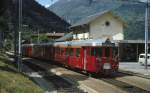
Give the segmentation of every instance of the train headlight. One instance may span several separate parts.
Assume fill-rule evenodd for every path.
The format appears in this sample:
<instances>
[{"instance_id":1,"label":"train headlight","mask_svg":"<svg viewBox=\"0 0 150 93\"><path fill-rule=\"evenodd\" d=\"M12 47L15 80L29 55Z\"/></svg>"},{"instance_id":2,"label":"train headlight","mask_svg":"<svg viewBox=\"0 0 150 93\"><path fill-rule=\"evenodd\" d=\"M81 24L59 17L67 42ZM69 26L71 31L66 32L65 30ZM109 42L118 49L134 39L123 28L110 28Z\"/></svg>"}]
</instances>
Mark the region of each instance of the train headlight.
<instances>
[{"instance_id":1,"label":"train headlight","mask_svg":"<svg viewBox=\"0 0 150 93\"><path fill-rule=\"evenodd\" d=\"M104 63L103 68L104 69L111 69L111 67L110 63Z\"/></svg>"}]
</instances>

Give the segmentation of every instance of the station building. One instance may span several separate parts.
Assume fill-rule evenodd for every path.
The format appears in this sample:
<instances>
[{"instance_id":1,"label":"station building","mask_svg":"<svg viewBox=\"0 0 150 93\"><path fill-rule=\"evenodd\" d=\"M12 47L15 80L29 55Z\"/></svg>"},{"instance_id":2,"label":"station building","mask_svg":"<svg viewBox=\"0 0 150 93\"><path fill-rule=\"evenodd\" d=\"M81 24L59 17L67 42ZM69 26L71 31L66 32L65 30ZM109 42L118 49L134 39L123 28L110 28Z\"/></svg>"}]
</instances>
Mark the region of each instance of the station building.
<instances>
[{"instance_id":1,"label":"station building","mask_svg":"<svg viewBox=\"0 0 150 93\"><path fill-rule=\"evenodd\" d=\"M126 25L126 23L118 16L114 14L110 11L106 11L92 15L80 20L80 21L71 26L70 29L73 33L73 39L76 40L94 39L105 39L105 40L109 38L111 40L115 41L120 46L118 47L119 53L119 57L121 61L136 62L138 61L138 57L140 53L144 53L145 48L144 41L145 40L124 40L124 32L123 30ZM150 42L149 43L150 45Z\"/></svg>"},{"instance_id":2,"label":"station building","mask_svg":"<svg viewBox=\"0 0 150 93\"><path fill-rule=\"evenodd\" d=\"M74 32L73 39L80 39L78 40L87 39L105 39L109 38L111 40L124 40L123 29L123 28L125 24L123 20L118 16L114 15L112 12L108 11L103 11L105 12L95 14L87 17L86 18L81 20L75 24L70 27L70 29Z\"/></svg>"}]
</instances>

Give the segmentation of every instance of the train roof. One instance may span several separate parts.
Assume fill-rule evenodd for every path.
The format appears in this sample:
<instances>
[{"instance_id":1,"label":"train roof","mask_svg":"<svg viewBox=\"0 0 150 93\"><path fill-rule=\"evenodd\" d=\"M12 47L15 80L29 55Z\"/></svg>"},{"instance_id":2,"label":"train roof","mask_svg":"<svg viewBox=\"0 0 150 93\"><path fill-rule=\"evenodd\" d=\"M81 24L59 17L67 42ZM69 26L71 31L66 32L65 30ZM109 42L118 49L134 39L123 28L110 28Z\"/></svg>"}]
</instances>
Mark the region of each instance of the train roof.
<instances>
[{"instance_id":1,"label":"train roof","mask_svg":"<svg viewBox=\"0 0 150 93\"><path fill-rule=\"evenodd\" d=\"M37 45L41 46L45 45L60 46L65 46L63 47L72 46L78 46L82 47L91 46L114 46L112 47L118 46L114 41L99 39L94 39L90 40L91 39L87 40L78 40L72 41L58 42L53 42L38 44L26 44L22 46L30 46Z\"/></svg>"},{"instance_id":2,"label":"train roof","mask_svg":"<svg viewBox=\"0 0 150 93\"><path fill-rule=\"evenodd\" d=\"M99 39L94 39L92 40L82 40L70 41L62 42L58 42L54 43L54 46L62 46L60 45L65 46L116 46L115 42L114 41L110 41Z\"/></svg>"},{"instance_id":3,"label":"train roof","mask_svg":"<svg viewBox=\"0 0 150 93\"><path fill-rule=\"evenodd\" d=\"M47 43L42 43L38 44L34 43L30 44L22 44L22 46L31 46L40 45L38 46L47 45L53 45L54 43L55 42L51 42Z\"/></svg>"}]
</instances>

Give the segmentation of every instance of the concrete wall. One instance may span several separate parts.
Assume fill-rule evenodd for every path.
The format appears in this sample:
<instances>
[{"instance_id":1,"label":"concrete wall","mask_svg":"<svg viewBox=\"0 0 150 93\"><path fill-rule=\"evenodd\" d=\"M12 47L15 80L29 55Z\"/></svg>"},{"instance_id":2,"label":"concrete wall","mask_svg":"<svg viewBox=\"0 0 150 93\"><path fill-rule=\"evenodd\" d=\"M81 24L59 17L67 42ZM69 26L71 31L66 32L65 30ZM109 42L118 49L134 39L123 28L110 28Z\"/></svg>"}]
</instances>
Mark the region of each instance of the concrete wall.
<instances>
[{"instance_id":1,"label":"concrete wall","mask_svg":"<svg viewBox=\"0 0 150 93\"><path fill-rule=\"evenodd\" d=\"M115 18L115 17L108 13L107 13L103 15L94 20L90 23L90 36L91 36L96 39L98 38L107 39L105 38L110 38L112 40L122 40L124 39L123 30L123 23L119 20ZM108 24L109 21L109 25L105 25Z\"/></svg>"}]
</instances>

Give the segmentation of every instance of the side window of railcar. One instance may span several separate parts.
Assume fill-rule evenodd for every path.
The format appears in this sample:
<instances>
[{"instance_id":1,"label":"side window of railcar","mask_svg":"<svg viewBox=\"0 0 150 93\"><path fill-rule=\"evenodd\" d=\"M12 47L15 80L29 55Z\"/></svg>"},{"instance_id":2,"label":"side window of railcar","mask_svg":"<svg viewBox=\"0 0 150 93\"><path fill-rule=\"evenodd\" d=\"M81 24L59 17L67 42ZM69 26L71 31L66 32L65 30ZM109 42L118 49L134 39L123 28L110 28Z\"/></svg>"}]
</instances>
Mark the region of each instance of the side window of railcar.
<instances>
[{"instance_id":1,"label":"side window of railcar","mask_svg":"<svg viewBox=\"0 0 150 93\"><path fill-rule=\"evenodd\" d=\"M96 54L95 48L91 48L91 56L95 56Z\"/></svg>"},{"instance_id":2,"label":"side window of railcar","mask_svg":"<svg viewBox=\"0 0 150 93\"><path fill-rule=\"evenodd\" d=\"M60 48L58 48L58 53L60 56Z\"/></svg>"},{"instance_id":3,"label":"side window of railcar","mask_svg":"<svg viewBox=\"0 0 150 93\"><path fill-rule=\"evenodd\" d=\"M64 55L65 51L65 49L63 48L61 48L61 55Z\"/></svg>"},{"instance_id":4,"label":"side window of railcar","mask_svg":"<svg viewBox=\"0 0 150 93\"><path fill-rule=\"evenodd\" d=\"M66 55L69 55L69 50L70 49L66 48Z\"/></svg>"},{"instance_id":5,"label":"side window of railcar","mask_svg":"<svg viewBox=\"0 0 150 93\"><path fill-rule=\"evenodd\" d=\"M55 49L57 56L59 53L59 48L56 47Z\"/></svg>"},{"instance_id":6,"label":"side window of railcar","mask_svg":"<svg viewBox=\"0 0 150 93\"><path fill-rule=\"evenodd\" d=\"M76 56L79 57L80 57L80 48L77 48L76 51Z\"/></svg>"},{"instance_id":7,"label":"side window of railcar","mask_svg":"<svg viewBox=\"0 0 150 93\"><path fill-rule=\"evenodd\" d=\"M70 56L73 56L74 52L74 49L72 48L70 48Z\"/></svg>"},{"instance_id":8,"label":"side window of railcar","mask_svg":"<svg viewBox=\"0 0 150 93\"><path fill-rule=\"evenodd\" d=\"M96 47L98 48L95 48L96 53L96 57L101 57L102 55L102 48L100 47Z\"/></svg>"}]
</instances>

